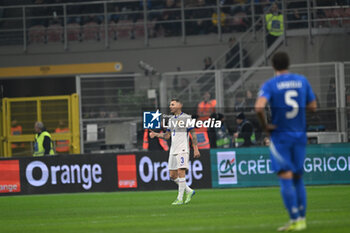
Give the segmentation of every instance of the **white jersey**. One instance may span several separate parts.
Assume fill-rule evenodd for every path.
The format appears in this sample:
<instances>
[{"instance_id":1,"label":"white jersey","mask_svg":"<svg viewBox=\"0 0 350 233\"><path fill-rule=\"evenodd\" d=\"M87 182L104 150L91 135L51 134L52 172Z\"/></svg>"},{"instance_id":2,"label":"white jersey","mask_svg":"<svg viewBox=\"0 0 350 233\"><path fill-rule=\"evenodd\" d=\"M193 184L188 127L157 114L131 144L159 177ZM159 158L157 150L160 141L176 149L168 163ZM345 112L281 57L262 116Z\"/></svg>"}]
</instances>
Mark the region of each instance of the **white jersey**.
<instances>
[{"instance_id":1,"label":"white jersey","mask_svg":"<svg viewBox=\"0 0 350 233\"><path fill-rule=\"evenodd\" d=\"M189 131L193 128L187 127L186 126L186 122L190 121L191 120L191 116L187 114L183 113L181 113L181 114L177 116L173 116L169 119L167 131L171 131L171 142L170 155L173 155L185 153L189 153Z\"/></svg>"}]
</instances>

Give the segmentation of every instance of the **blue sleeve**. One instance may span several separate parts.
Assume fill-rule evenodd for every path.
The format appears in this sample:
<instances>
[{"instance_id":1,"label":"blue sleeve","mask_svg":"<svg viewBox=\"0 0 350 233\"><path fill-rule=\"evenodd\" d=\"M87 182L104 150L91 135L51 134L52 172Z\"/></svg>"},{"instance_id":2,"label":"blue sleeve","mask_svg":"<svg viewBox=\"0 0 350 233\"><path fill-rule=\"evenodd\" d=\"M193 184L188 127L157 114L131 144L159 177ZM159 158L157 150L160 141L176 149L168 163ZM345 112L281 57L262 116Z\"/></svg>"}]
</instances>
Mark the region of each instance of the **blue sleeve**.
<instances>
[{"instance_id":1,"label":"blue sleeve","mask_svg":"<svg viewBox=\"0 0 350 233\"><path fill-rule=\"evenodd\" d=\"M271 94L271 89L269 83L270 82L265 82L261 88L258 94L258 97L264 97L268 100L272 99L271 98L272 92Z\"/></svg>"},{"instance_id":2,"label":"blue sleeve","mask_svg":"<svg viewBox=\"0 0 350 233\"><path fill-rule=\"evenodd\" d=\"M316 99L315 94L314 94L312 89L311 86L307 80L306 81L306 97L307 95L306 103L308 104Z\"/></svg>"},{"instance_id":3,"label":"blue sleeve","mask_svg":"<svg viewBox=\"0 0 350 233\"><path fill-rule=\"evenodd\" d=\"M195 128L193 127L189 127L191 128L187 128L187 132L191 131L191 130Z\"/></svg>"}]
</instances>

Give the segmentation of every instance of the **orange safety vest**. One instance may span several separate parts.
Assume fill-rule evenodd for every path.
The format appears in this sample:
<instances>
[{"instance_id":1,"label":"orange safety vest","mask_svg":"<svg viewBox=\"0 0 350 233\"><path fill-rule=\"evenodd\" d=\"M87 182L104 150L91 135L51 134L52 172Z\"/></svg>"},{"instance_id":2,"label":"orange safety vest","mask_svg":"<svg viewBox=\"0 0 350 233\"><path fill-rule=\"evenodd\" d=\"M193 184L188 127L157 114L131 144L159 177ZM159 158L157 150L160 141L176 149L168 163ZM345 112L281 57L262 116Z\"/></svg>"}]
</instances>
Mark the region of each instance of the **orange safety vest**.
<instances>
[{"instance_id":1,"label":"orange safety vest","mask_svg":"<svg viewBox=\"0 0 350 233\"><path fill-rule=\"evenodd\" d=\"M199 117L199 120L203 120L201 121L207 120L210 116L211 114L215 112L216 102L215 98L214 100L209 100L211 101L205 102L203 101L198 104L198 108L197 113Z\"/></svg>"},{"instance_id":2,"label":"orange safety vest","mask_svg":"<svg viewBox=\"0 0 350 233\"><path fill-rule=\"evenodd\" d=\"M69 140L59 140L57 141L56 142L56 152L69 152L69 144L70 144ZM56 128L55 131L55 133L66 133L70 131L69 128L65 128L61 129L62 128Z\"/></svg>"},{"instance_id":3,"label":"orange safety vest","mask_svg":"<svg viewBox=\"0 0 350 233\"><path fill-rule=\"evenodd\" d=\"M197 138L198 145L198 149L210 149L210 143L208 135L207 128L203 127L201 128L195 128L195 130ZM190 137L192 141L192 136L190 133Z\"/></svg>"},{"instance_id":4,"label":"orange safety vest","mask_svg":"<svg viewBox=\"0 0 350 233\"><path fill-rule=\"evenodd\" d=\"M149 147L148 132L149 134L148 129L145 129L144 133L143 142L143 149L148 149ZM159 143L163 149L164 151L168 151L169 149L169 145L168 147L167 141L161 138L158 138L159 142ZM164 131L160 131L161 134Z\"/></svg>"},{"instance_id":5,"label":"orange safety vest","mask_svg":"<svg viewBox=\"0 0 350 233\"><path fill-rule=\"evenodd\" d=\"M21 135L22 133L22 126L18 125L15 127L11 127L11 135ZM12 143L11 146L12 149L17 148L24 147L24 144L22 143Z\"/></svg>"}]
</instances>

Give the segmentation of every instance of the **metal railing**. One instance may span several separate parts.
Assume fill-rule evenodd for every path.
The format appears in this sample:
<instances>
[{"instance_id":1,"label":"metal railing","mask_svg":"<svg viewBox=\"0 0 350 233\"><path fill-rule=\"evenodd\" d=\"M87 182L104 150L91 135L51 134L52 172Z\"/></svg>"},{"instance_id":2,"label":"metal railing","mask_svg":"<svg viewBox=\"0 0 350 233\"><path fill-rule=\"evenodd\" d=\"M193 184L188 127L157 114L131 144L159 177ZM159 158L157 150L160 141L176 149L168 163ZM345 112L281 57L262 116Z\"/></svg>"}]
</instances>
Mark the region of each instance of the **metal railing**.
<instances>
[{"instance_id":1,"label":"metal railing","mask_svg":"<svg viewBox=\"0 0 350 233\"><path fill-rule=\"evenodd\" d=\"M214 89L211 98L216 100L216 111L220 113L224 114L231 129L234 129L236 124L234 120L237 113L244 112L254 122L258 131L259 125L254 114L254 106L257 94L261 85L269 78L273 77L274 73L271 67L255 67L251 68L229 69L218 70L179 72L164 73L162 81L160 85L161 108L166 110L169 100L177 92L172 84L175 77L179 80L183 83L189 82L199 76L210 75L216 80L206 86L199 84L190 86L191 91L186 93L184 105L189 114L193 114L197 113L198 104L203 100L203 96L210 88ZM303 74L307 77L316 95L319 108L317 115L308 115L308 131L314 131L337 132L344 141L348 141L347 135L349 135L350 103L350 63L317 63L313 64L308 64L292 65L290 69L291 72ZM241 73L251 71L252 78L244 80L239 80ZM238 79L239 86L234 92L228 91ZM181 91L181 86L176 88ZM186 82L181 81L186 79Z\"/></svg>"},{"instance_id":2,"label":"metal railing","mask_svg":"<svg viewBox=\"0 0 350 233\"><path fill-rule=\"evenodd\" d=\"M97 152L102 150L123 149L136 147L137 142L136 138L137 130L137 126L141 125L142 117L142 111L146 109L152 109L156 108L156 103L154 98L148 98L147 90L152 88L152 83L157 83L150 79L153 77L145 77L140 74L128 74L112 75L102 74L100 75L83 75L77 76L76 83L78 93L80 97L80 116L81 150L85 153ZM126 128L120 131L124 126ZM125 124L129 124L127 128Z\"/></svg>"},{"instance_id":3,"label":"metal railing","mask_svg":"<svg viewBox=\"0 0 350 233\"><path fill-rule=\"evenodd\" d=\"M311 5L311 1L303 1L299 0L285 1L280 1L282 8L278 14L283 14L283 36L280 36L273 44L268 47L266 39L267 37L266 27L267 23L263 14L259 15L249 28L232 44L230 48L217 58L208 69L213 69L253 67L260 66L264 64L267 65L267 59L283 42L287 45L287 35L293 35L295 29L307 29L307 33L310 43L312 43L313 31L321 27L330 27L339 26L337 27L349 26L346 30L350 30L350 10L349 6L317 6L315 0ZM203 87L214 82L213 76L209 76L205 74L199 76L191 81L190 85L177 94L178 97L183 98L190 91L190 87L201 82ZM242 81L251 78L253 70L247 70L241 69L240 78L235 81ZM227 91L234 92L239 86L239 82L232 84ZM324 11L329 12L337 12L338 16L336 17L329 13L325 15L319 12ZM271 6L266 9L265 13L272 11ZM208 91L213 92L215 88L212 86ZM293 4L299 4L299 7L295 7ZM345 32L341 30L336 33L342 33ZM329 30L323 32L329 34ZM305 6L300 8L300 4ZM348 15L344 14L348 11ZM339 23L333 23L339 21Z\"/></svg>"},{"instance_id":4,"label":"metal railing","mask_svg":"<svg viewBox=\"0 0 350 233\"><path fill-rule=\"evenodd\" d=\"M42 4L18 6L4 6L0 7L2 14L0 21L0 33L3 45L14 43L23 45L23 50L27 51L28 44L40 43L63 42L63 49L69 49L69 41L96 40L102 41L107 49L115 39L130 38L143 38L144 44L148 45L151 38L162 36L180 36L182 43L186 43L188 36L214 33L218 34L218 40L222 42L223 34L240 31L244 32L254 25L250 31L256 36L256 29L264 27L263 22L257 23L270 7L264 3L256 3L252 0L247 4L223 5L217 0L215 5L189 5L183 0L176 5L170 6L148 6L149 1L143 0L143 5L138 1L102 1L55 4ZM284 1L279 1L282 14L285 16L285 28L308 28L311 39L312 35L312 28L323 27L338 27L349 26L349 6L318 6L310 1ZM307 6L297 7L291 6L295 2L308 2ZM245 42L243 39L240 43Z\"/></svg>"}]
</instances>

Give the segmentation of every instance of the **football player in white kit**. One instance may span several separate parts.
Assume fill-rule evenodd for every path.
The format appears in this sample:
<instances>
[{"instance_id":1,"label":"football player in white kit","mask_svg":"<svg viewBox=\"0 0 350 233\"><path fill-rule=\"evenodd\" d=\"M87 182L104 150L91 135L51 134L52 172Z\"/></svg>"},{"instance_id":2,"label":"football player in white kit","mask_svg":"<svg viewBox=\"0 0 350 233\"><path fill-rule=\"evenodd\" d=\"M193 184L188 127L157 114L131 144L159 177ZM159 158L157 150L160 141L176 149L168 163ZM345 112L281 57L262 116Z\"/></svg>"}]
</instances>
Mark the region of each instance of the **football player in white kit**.
<instances>
[{"instance_id":1,"label":"football player in white kit","mask_svg":"<svg viewBox=\"0 0 350 233\"><path fill-rule=\"evenodd\" d=\"M192 141L194 152L194 158L200 158L200 153L198 149L196 133L195 134L194 128L189 127L187 123L191 120L191 116L182 112L182 104L179 99L173 98L170 103L169 107L172 114L175 114L169 119L167 131L164 133L158 133L151 131L150 136L151 138L158 137L168 140L171 136L171 146L169 155L168 168L170 172L170 177L178 186L178 196L176 200L171 205L177 205L186 204L190 202L195 192L194 190L187 186L185 177L186 171L189 167L189 155L190 151L189 146L189 132L192 136ZM186 195L185 201L183 197L185 193Z\"/></svg>"}]
</instances>

